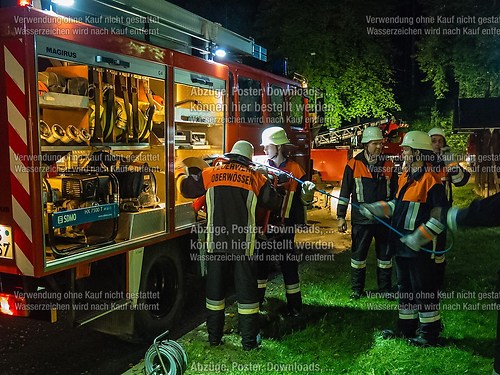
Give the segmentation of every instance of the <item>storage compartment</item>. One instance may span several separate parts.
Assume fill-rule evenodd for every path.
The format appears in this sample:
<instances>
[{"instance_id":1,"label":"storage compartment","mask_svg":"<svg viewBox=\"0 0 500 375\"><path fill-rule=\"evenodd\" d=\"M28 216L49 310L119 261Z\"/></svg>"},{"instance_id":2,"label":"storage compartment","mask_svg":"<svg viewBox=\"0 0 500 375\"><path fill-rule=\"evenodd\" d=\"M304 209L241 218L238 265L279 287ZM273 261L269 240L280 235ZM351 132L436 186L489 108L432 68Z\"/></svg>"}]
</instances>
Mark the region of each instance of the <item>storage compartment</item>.
<instances>
[{"instance_id":1,"label":"storage compartment","mask_svg":"<svg viewBox=\"0 0 500 375\"><path fill-rule=\"evenodd\" d=\"M37 58L39 99L38 106L39 134L43 161L49 166L41 177L46 257L48 264L54 259L104 248L118 241L133 241L145 236L166 233L167 172L165 116L164 99L166 95L165 66L129 57L116 55L61 41L40 37L37 44L40 53ZM50 55L51 51L76 49L80 52L64 59ZM122 71L108 61L123 61L127 71ZM77 55L80 60L71 62Z\"/></svg>"},{"instance_id":2,"label":"storage compartment","mask_svg":"<svg viewBox=\"0 0 500 375\"><path fill-rule=\"evenodd\" d=\"M175 157L176 177L186 168L185 160L191 158L210 159L217 155L222 155L224 150L225 102L225 81L218 79L179 69L174 69L175 141ZM180 185L176 183L175 201L176 205L176 229L194 222L196 218L194 214L190 199L183 198L179 191ZM197 173L201 170L196 167L191 167L189 173Z\"/></svg>"},{"instance_id":3,"label":"storage compartment","mask_svg":"<svg viewBox=\"0 0 500 375\"><path fill-rule=\"evenodd\" d=\"M150 235L163 232L165 228L165 221L164 206L163 203L160 207L151 209L146 209L139 212L121 212L119 220L119 230L117 236L117 240L126 240L144 237Z\"/></svg>"}]
</instances>

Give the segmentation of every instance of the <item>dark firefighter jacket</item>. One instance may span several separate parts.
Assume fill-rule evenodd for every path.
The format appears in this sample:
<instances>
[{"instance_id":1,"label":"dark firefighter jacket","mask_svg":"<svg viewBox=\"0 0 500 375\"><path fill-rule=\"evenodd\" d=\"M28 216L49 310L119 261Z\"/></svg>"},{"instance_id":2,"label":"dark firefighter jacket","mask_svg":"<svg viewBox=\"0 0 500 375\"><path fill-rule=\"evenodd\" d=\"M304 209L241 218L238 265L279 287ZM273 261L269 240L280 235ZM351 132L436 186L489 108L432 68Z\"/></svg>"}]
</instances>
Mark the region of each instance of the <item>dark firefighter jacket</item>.
<instances>
[{"instance_id":1,"label":"dark firefighter jacket","mask_svg":"<svg viewBox=\"0 0 500 375\"><path fill-rule=\"evenodd\" d=\"M196 198L206 193L207 219L207 240L208 252L216 252L238 254L253 255L256 235L258 231L255 220L255 215L257 204L271 208L276 199L274 191L265 176L255 171L248 166L233 160L207 168L196 175L191 175L181 182L181 193L187 198Z\"/></svg>"},{"instance_id":2,"label":"dark firefighter jacket","mask_svg":"<svg viewBox=\"0 0 500 375\"><path fill-rule=\"evenodd\" d=\"M500 193L497 193L489 197L479 200L474 201L466 208L459 210L457 217L457 225L474 227L483 226L487 227L496 226L500 226Z\"/></svg>"},{"instance_id":3,"label":"dark firefighter jacket","mask_svg":"<svg viewBox=\"0 0 500 375\"><path fill-rule=\"evenodd\" d=\"M394 198L397 187L397 175L394 171L394 164L389 160L384 160L383 155L376 164L370 165L366 159L365 152L361 152L353 158L349 160L344 170L340 195L341 200L339 200L337 208L337 217L341 218L345 218L349 199L358 206L361 203L372 203L382 200L387 201ZM376 221L368 219L359 213L359 208L351 207L351 219L353 224L374 224Z\"/></svg>"},{"instance_id":4,"label":"dark firefighter jacket","mask_svg":"<svg viewBox=\"0 0 500 375\"><path fill-rule=\"evenodd\" d=\"M392 226L404 235L411 233L421 225L426 223L430 218L431 210L436 207L447 207L448 205L444 188L438 175L431 171L431 166L426 166L421 168L412 174L408 170L402 173L398 182L398 190L395 201L395 205L391 223ZM409 248L399 240L400 237L391 230L390 250L392 255L407 257L426 256L431 256L431 254L424 252L415 252ZM434 250L439 251L443 250L444 243ZM432 244L428 244L428 248L432 249Z\"/></svg>"},{"instance_id":5,"label":"dark firefighter jacket","mask_svg":"<svg viewBox=\"0 0 500 375\"><path fill-rule=\"evenodd\" d=\"M284 224L288 226L292 226L296 224L305 224L305 210L301 200L301 184L291 178L277 189L282 192L284 196L280 210L279 217L284 219ZM278 168L291 174L296 178L303 181L305 180L305 172L301 166L296 162L290 159L286 159L281 165L277 166L272 160L268 160L268 164L273 167Z\"/></svg>"}]
</instances>

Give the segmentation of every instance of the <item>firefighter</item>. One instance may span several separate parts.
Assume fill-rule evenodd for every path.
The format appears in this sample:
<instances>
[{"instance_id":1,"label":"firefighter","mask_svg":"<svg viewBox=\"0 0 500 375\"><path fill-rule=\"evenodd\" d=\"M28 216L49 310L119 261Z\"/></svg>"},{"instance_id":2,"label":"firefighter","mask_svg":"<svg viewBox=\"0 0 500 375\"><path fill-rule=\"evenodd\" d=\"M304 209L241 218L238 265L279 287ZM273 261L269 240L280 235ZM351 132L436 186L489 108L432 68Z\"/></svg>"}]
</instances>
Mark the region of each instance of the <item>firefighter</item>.
<instances>
[{"instance_id":1,"label":"firefighter","mask_svg":"<svg viewBox=\"0 0 500 375\"><path fill-rule=\"evenodd\" d=\"M500 215L498 214L500 211L500 193L497 193L489 197L482 199L473 201L468 207L462 208L452 207L446 210L435 210L432 214L443 222L446 222L447 226L452 232L456 232L459 226L476 227L489 227L500 226Z\"/></svg>"},{"instance_id":2,"label":"firefighter","mask_svg":"<svg viewBox=\"0 0 500 375\"><path fill-rule=\"evenodd\" d=\"M277 254L284 280L287 304L287 316L297 317L302 311L302 301L299 278L298 265L298 258L294 244L295 232L295 227L306 223L305 207L311 203L314 195L315 184L310 181L305 181L305 172L299 164L288 157L286 147L290 142L284 129L280 127L270 127L263 131L261 144L267 157L267 164L272 167L280 169L305 182L301 184L291 178L279 188L284 196L279 213L270 220L270 224L275 224L282 229L273 231L278 236L271 240L274 246L270 246ZM262 305L264 301L269 269L269 262L265 259L259 263L258 277L259 297ZM266 258L267 254L261 254Z\"/></svg>"},{"instance_id":3,"label":"firefighter","mask_svg":"<svg viewBox=\"0 0 500 375\"><path fill-rule=\"evenodd\" d=\"M470 205L464 208L459 208L455 207L445 208L438 207L431 211L431 216L437 219L442 223L446 223L447 228L453 232L457 232L459 227L496 227L500 226L500 215L497 214L500 210L500 192L487 198L473 201ZM493 375L500 375L500 311L497 315L497 328L494 359L494 366ZM421 236L417 246L425 246L430 240ZM497 290L500 290L500 271L497 280Z\"/></svg>"},{"instance_id":4,"label":"firefighter","mask_svg":"<svg viewBox=\"0 0 500 375\"><path fill-rule=\"evenodd\" d=\"M396 199L389 202L383 201L362 205L360 212L367 217L391 218L391 225L404 236L400 238L391 230L390 251L395 257L398 281L399 315L396 331L384 330L382 334L384 338L403 337L409 338L410 343L419 346L429 346L438 344L438 338L442 328L439 307L439 298L435 275L435 261L428 252L420 251L422 246L444 231L445 225L439 220L431 215L433 208L448 207L444 188L437 174L433 172L433 161L436 157L432 151L431 139L426 132L410 131L405 136L401 145L406 168L399 178Z\"/></svg>"},{"instance_id":5,"label":"firefighter","mask_svg":"<svg viewBox=\"0 0 500 375\"><path fill-rule=\"evenodd\" d=\"M363 132L361 141L364 147L364 151L360 153L349 161L344 170L339 202L337 208L338 230L344 233L347 229L346 218L347 205L350 200L357 205L361 203L372 203L381 200L390 200L394 198L397 186L397 178L392 161L384 159L382 153L382 144L383 138L381 130L377 127L367 127ZM391 276L392 272L392 261L388 251L388 240L389 232L386 226L375 221L365 218L355 206L351 212L352 231L351 276L351 286L352 290L351 299L358 299L365 295L366 262L370 245L374 238L377 261L377 279L379 291L386 294L390 299L392 286Z\"/></svg>"},{"instance_id":6,"label":"firefighter","mask_svg":"<svg viewBox=\"0 0 500 375\"><path fill-rule=\"evenodd\" d=\"M473 201L467 208L460 208L452 207L448 210L437 210L435 216L440 217L442 222L446 222L449 229L455 233L460 226L475 227L489 227L500 226L500 216L498 213L500 210L500 192L487 198ZM497 329L495 346L493 375L500 375L500 310L497 315ZM500 291L500 270L497 277L497 291Z\"/></svg>"},{"instance_id":7,"label":"firefighter","mask_svg":"<svg viewBox=\"0 0 500 375\"><path fill-rule=\"evenodd\" d=\"M469 181L470 173L459 165L459 163L455 161L454 155L450 152L450 148L447 146L445 134L443 129L435 127L431 129L428 133L431 138L433 150L436 155L438 155L438 166L436 171L440 177L445 187L445 191L450 205L452 204L452 185L459 187L464 185Z\"/></svg>"},{"instance_id":8,"label":"firefighter","mask_svg":"<svg viewBox=\"0 0 500 375\"><path fill-rule=\"evenodd\" d=\"M222 343L225 303L225 287L224 276L230 271L227 267L234 266L234 279L238 304L238 322L244 350L250 350L258 347L260 339L258 314L259 304L255 263L251 258L254 251L256 231L255 222L255 211L257 203L265 205L270 204L276 199L270 185L265 176L253 170L250 166L254 150L252 145L246 141L237 141L227 156L227 161L205 169L196 175L184 176L180 183L182 195L188 198L195 198L206 194L207 217L207 251L210 256L207 263L206 297L208 338L211 346L216 346Z\"/></svg>"},{"instance_id":9,"label":"firefighter","mask_svg":"<svg viewBox=\"0 0 500 375\"><path fill-rule=\"evenodd\" d=\"M460 166L454 159L454 157L446 143L446 139L444 130L440 128L434 127L427 133L431 137L433 150L438 157L435 169L441 180L445 188L445 192L450 206L452 205L452 184L458 187L466 184L470 177L470 173ZM441 289L443 285L446 265L445 254L435 255L436 269L436 276L439 289ZM441 243L438 245L434 244L434 246L444 247L446 242L446 232L443 232L435 241Z\"/></svg>"}]
</instances>

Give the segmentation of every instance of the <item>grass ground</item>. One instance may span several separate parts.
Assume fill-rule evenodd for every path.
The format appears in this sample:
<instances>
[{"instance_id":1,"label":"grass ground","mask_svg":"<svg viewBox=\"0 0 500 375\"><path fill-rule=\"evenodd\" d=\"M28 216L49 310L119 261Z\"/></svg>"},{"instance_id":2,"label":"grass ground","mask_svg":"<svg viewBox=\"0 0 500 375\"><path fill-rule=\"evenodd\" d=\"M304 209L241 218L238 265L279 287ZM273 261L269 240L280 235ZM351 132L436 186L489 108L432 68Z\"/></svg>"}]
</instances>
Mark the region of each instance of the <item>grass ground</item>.
<instances>
[{"instance_id":1,"label":"grass ground","mask_svg":"<svg viewBox=\"0 0 500 375\"><path fill-rule=\"evenodd\" d=\"M454 246L447 256L448 261L446 282L441 303L442 316L445 327L443 334L443 346L432 348L418 348L410 346L403 339L383 340L380 336L380 329L394 327L397 317L397 303L377 298L364 298L358 301L349 300L349 272L350 256L348 251L336 254L334 260L302 262L300 270L303 298L305 305L304 316L297 318L284 318L280 313L284 306L282 278L278 277L273 280L268 291L268 312L263 317L263 344L259 350L248 352L241 351L240 338L236 331L237 323L234 305L227 310L224 345L214 348L208 346L205 325L201 326L179 340L187 352L189 360L187 374L317 374L321 373L340 374L491 374L496 322L495 287L497 269L500 264L500 229L461 230L455 237ZM471 185L455 190L455 203L464 206L474 198ZM370 252L368 271L367 290L376 289L374 254ZM336 226L336 222L331 220L332 227Z\"/></svg>"}]
</instances>

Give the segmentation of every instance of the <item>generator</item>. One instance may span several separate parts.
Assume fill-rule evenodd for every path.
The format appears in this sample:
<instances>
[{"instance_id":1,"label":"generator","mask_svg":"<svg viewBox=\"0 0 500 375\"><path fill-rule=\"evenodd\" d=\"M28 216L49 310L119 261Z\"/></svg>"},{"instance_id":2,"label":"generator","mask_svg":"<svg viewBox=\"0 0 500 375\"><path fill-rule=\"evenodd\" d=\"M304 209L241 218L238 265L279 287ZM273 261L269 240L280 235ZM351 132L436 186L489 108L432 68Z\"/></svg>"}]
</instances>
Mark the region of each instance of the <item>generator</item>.
<instances>
[{"instance_id":1,"label":"generator","mask_svg":"<svg viewBox=\"0 0 500 375\"><path fill-rule=\"evenodd\" d=\"M89 249L101 245L112 243L116 236L118 229L118 194L119 188L118 181L115 175L111 173L104 173L94 174L68 170L57 176L44 178L44 224L48 243L55 257ZM99 225L93 224L99 221Z\"/></svg>"}]
</instances>

